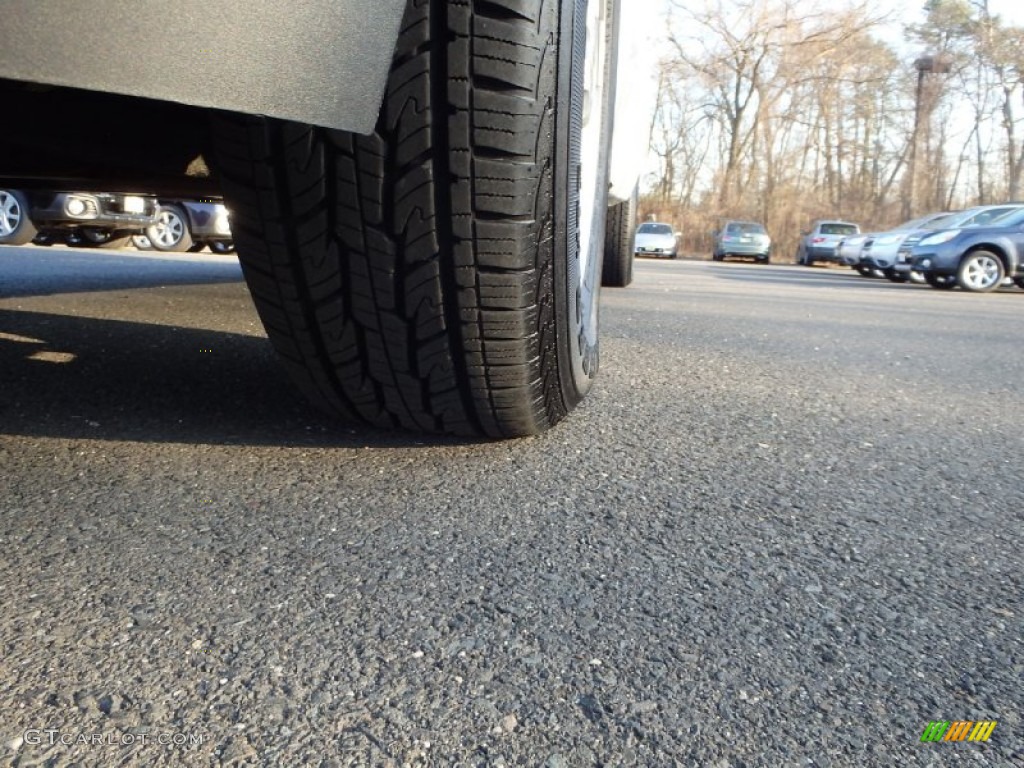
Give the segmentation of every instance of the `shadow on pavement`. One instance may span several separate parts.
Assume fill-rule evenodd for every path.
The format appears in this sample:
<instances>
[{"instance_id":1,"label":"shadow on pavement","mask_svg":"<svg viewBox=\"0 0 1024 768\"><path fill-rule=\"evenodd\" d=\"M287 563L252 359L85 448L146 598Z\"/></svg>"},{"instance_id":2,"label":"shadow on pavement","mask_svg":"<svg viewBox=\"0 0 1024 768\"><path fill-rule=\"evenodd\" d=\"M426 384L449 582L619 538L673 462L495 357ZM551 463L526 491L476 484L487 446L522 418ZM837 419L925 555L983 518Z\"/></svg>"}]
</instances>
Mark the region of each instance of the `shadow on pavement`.
<instances>
[{"instance_id":1,"label":"shadow on pavement","mask_svg":"<svg viewBox=\"0 0 1024 768\"><path fill-rule=\"evenodd\" d=\"M5 309L0 309L0 434L58 438L202 444L356 447L368 446L459 445L466 441L397 431L390 432L331 419L306 404L292 386L266 337L180 327Z\"/></svg>"}]
</instances>

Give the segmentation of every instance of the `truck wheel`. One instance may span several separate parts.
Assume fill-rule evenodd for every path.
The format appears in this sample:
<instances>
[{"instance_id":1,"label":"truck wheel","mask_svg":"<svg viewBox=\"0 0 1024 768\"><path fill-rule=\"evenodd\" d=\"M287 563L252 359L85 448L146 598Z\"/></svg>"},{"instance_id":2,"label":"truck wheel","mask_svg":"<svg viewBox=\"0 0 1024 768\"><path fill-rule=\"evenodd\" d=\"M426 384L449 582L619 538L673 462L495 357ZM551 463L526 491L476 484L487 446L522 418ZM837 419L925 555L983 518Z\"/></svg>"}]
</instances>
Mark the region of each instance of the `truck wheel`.
<instances>
[{"instance_id":1,"label":"truck wheel","mask_svg":"<svg viewBox=\"0 0 1024 768\"><path fill-rule=\"evenodd\" d=\"M633 281L634 243L638 191L635 186L629 199L608 207L604 247L604 259L602 271L602 285L610 287L626 287Z\"/></svg>"},{"instance_id":2,"label":"truck wheel","mask_svg":"<svg viewBox=\"0 0 1024 768\"><path fill-rule=\"evenodd\" d=\"M480 436L507 437L536 434L562 419L589 390L598 365L597 307L604 238L618 0L490 0L478 3L409 0L376 129L369 137L270 119L224 115L215 120L219 170L241 264L267 333L299 386L324 409L376 425Z\"/></svg>"},{"instance_id":3,"label":"truck wheel","mask_svg":"<svg viewBox=\"0 0 1024 768\"><path fill-rule=\"evenodd\" d=\"M977 250L966 255L961 261L956 280L962 289L971 292L989 292L999 287L1002 283L1005 276L1005 268L1001 259L997 254L984 250Z\"/></svg>"},{"instance_id":4,"label":"truck wheel","mask_svg":"<svg viewBox=\"0 0 1024 768\"><path fill-rule=\"evenodd\" d=\"M0 244L21 245L30 243L38 233L29 216L29 206L26 198L23 193L17 190L5 189L0 189Z\"/></svg>"},{"instance_id":5,"label":"truck wheel","mask_svg":"<svg viewBox=\"0 0 1024 768\"><path fill-rule=\"evenodd\" d=\"M165 205L158 209L156 223L146 228L145 233L154 249L163 252L187 252L193 245L193 239L189 228L187 215L183 209L176 205Z\"/></svg>"}]
</instances>

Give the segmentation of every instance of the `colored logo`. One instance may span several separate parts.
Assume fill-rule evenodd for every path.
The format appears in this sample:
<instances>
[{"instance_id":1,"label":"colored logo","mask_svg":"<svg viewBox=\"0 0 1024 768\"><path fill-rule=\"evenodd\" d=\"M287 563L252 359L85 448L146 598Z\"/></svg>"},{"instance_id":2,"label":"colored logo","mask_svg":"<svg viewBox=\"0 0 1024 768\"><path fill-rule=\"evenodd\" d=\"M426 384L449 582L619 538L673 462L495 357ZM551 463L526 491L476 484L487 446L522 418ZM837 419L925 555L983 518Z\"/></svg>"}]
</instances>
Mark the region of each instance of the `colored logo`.
<instances>
[{"instance_id":1,"label":"colored logo","mask_svg":"<svg viewBox=\"0 0 1024 768\"><path fill-rule=\"evenodd\" d=\"M920 739L923 742L954 741L961 741L984 742L988 741L998 721L931 721L925 729Z\"/></svg>"}]
</instances>

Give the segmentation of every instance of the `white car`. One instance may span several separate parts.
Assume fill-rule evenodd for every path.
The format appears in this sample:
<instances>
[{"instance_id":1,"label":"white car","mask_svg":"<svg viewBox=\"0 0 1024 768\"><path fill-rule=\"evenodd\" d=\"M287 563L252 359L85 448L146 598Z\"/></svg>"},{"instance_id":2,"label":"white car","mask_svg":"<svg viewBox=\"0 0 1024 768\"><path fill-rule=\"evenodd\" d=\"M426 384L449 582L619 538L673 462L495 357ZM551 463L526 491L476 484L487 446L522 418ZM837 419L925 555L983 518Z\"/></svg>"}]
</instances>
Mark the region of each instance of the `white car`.
<instances>
[{"instance_id":1,"label":"white car","mask_svg":"<svg viewBox=\"0 0 1024 768\"><path fill-rule=\"evenodd\" d=\"M894 269L898 252L905 239L916 230L931 229L932 223L947 217L950 212L939 212L908 221L890 230L867 235L861 249L859 265L863 275L866 271L879 273L895 282L906 282L909 278L909 272L898 272Z\"/></svg>"},{"instance_id":2,"label":"white car","mask_svg":"<svg viewBox=\"0 0 1024 768\"><path fill-rule=\"evenodd\" d=\"M678 238L671 225L665 223L651 222L645 222L637 228L634 246L634 252L637 256L666 257L673 259L677 258L678 252Z\"/></svg>"}]
</instances>

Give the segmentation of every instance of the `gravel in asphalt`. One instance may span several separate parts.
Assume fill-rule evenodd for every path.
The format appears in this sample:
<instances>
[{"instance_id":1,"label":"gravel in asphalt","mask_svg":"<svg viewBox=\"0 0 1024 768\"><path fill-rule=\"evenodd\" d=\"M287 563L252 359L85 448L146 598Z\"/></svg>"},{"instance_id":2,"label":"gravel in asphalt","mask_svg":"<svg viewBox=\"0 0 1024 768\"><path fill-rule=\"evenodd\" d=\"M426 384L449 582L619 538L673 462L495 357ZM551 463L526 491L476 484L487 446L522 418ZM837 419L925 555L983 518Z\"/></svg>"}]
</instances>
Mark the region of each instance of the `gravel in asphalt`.
<instances>
[{"instance_id":1,"label":"gravel in asphalt","mask_svg":"<svg viewBox=\"0 0 1024 768\"><path fill-rule=\"evenodd\" d=\"M993 766L1024 765L1022 554L1024 419L1020 412L1024 292L1015 289L982 296L873 281L836 269L697 262L638 262L635 286L603 294L602 371L595 391L571 418L541 438L475 443L326 422L296 398L268 346L232 259L0 248L0 601L0 761L15 766L115 765L280 766ZM987 744L920 742L932 720L997 720Z\"/></svg>"}]
</instances>

